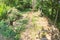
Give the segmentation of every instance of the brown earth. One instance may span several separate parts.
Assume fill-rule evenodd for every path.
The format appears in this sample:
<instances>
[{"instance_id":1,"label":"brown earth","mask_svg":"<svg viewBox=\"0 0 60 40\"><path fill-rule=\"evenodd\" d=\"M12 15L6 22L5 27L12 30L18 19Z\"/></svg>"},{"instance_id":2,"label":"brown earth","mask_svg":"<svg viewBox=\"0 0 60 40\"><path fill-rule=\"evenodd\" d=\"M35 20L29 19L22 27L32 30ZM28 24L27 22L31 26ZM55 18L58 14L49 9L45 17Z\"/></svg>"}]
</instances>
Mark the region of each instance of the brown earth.
<instances>
[{"instance_id":1,"label":"brown earth","mask_svg":"<svg viewBox=\"0 0 60 40\"><path fill-rule=\"evenodd\" d=\"M49 21L51 20L46 17L39 17L40 13L39 11L37 12L32 12L34 13L31 12L28 14L27 15L30 20L28 25L27 26L28 28L22 33L21 34L21 40L60 40L59 37L60 37L59 34L59 30L55 27L53 26L55 25L50 24L53 22Z\"/></svg>"}]
</instances>

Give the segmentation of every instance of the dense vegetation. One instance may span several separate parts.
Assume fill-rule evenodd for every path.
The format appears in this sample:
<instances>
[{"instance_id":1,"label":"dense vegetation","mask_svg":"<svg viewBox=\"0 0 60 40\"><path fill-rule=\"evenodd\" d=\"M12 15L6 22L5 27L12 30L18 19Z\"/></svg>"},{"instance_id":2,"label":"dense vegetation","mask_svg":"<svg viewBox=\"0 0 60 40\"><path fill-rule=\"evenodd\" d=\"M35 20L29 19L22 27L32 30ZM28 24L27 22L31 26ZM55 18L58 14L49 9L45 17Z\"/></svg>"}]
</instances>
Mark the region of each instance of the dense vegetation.
<instances>
[{"instance_id":1,"label":"dense vegetation","mask_svg":"<svg viewBox=\"0 0 60 40\"><path fill-rule=\"evenodd\" d=\"M19 25L15 31L14 32L14 28L12 28L13 26L12 22L17 20L22 17L22 13L21 12L27 11L31 11L33 9L37 11L38 10L43 10L41 11L45 14L42 15L45 15L51 19L55 24L56 21L57 28L59 28L60 30L60 17L59 19L60 15L60 1L58 0L0 0L0 33L7 37L10 37L15 39L13 40L18 40L19 38L18 39L19 33L19 31L21 31L26 28L24 28L26 24L26 23L28 20L29 19L25 19L21 21L20 19L21 25L20 29L19 27ZM13 12L11 8L16 8L18 11L15 13ZM10 12L13 16L9 16ZM7 22L8 20L9 22L10 23Z\"/></svg>"}]
</instances>

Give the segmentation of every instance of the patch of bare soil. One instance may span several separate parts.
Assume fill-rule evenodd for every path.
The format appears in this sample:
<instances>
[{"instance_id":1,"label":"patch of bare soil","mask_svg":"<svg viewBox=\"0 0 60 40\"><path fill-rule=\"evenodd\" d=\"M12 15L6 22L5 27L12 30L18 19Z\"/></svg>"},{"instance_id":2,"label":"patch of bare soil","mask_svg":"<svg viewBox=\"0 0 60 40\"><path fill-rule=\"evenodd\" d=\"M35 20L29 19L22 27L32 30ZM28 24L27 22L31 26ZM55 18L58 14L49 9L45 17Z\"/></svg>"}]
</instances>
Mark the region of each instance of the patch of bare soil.
<instances>
[{"instance_id":1,"label":"patch of bare soil","mask_svg":"<svg viewBox=\"0 0 60 40\"><path fill-rule=\"evenodd\" d=\"M31 12L29 13L25 16L29 18L29 22L27 26L26 25L27 29L22 33L21 32L21 36L20 40L60 40L59 37L59 33L58 29L53 26L55 25L50 25L49 22L51 23L51 21L48 21L50 20L46 17L39 17L40 13L41 12L32 12L34 13Z\"/></svg>"}]
</instances>

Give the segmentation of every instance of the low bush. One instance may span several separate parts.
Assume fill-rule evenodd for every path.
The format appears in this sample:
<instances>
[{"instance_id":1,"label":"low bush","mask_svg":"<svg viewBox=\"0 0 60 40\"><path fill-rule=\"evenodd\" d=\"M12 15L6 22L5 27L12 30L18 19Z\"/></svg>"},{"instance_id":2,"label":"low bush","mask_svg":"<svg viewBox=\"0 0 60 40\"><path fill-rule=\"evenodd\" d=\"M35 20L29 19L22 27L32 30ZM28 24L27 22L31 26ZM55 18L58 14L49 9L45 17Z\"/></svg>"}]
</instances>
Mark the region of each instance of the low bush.
<instances>
[{"instance_id":1,"label":"low bush","mask_svg":"<svg viewBox=\"0 0 60 40\"><path fill-rule=\"evenodd\" d=\"M9 6L5 6L7 5L3 3L1 4L0 5L0 21L2 19L6 19L7 17L7 12L10 7Z\"/></svg>"},{"instance_id":2,"label":"low bush","mask_svg":"<svg viewBox=\"0 0 60 40\"><path fill-rule=\"evenodd\" d=\"M5 21L1 20L0 23L0 34L1 34L6 37L8 38L12 38L14 40L19 40L20 36L20 33L24 31L25 30L25 26L27 25L23 24L21 26L17 27L9 26Z\"/></svg>"}]
</instances>

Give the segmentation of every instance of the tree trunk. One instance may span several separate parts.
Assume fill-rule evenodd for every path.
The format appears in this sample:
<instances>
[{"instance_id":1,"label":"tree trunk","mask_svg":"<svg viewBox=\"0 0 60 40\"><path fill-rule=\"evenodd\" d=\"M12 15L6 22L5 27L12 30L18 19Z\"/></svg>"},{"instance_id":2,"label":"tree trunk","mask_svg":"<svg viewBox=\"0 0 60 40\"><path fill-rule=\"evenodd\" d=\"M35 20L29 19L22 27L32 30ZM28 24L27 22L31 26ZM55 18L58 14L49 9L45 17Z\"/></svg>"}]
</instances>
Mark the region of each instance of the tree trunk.
<instances>
[{"instance_id":1,"label":"tree trunk","mask_svg":"<svg viewBox=\"0 0 60 40\"><path fill-rule=\"evenodd\" d=\"M35 10L36 0L32 0L32 11L34 11Z\"/></svg>"}]
</instances>

